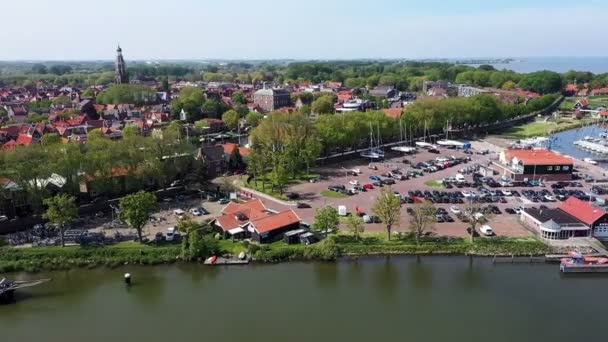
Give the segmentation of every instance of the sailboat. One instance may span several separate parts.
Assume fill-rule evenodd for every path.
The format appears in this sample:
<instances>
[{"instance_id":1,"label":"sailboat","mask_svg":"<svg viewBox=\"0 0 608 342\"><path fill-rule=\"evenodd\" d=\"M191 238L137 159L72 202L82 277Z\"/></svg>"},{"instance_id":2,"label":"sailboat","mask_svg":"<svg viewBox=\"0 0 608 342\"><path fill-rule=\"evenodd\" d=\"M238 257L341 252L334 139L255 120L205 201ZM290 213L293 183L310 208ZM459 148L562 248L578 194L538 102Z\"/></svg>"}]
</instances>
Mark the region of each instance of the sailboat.
<instances>
[{"instance_id":1,"label":"sailboat","mask_svg":"<svg viewBox=\"0 0 608 342\"><path fill-rule=\"evenodd\" d=\"M378 128L378 136L377 141L375 146L374 141L373 129L371 123L370 124L370 144L368 149L364 151L360 154L362 157L379 160L380 159L384 159L385 156L384 151L383 152L380 148L380 142L379 125Z\"/></svg>"},{"instance_id":2,"label":"sailboat","mask_svg":"<svg viewBox=\"0 0 608 342\"><path fill-rule=\"evenodd\" d=\"M419 141L415 143L416 146L425 149L430 149L435 147L435 146L431 144L426 142L427 124L426 120L425 123L423 135L423 141L421 142Z\"/></svg>"},{"instance_id":3,"label":"sailboat","mask_svg":"<svg viewBox=\"0 0 608 342\"><path fill-rule=\"evenodd\" d=\"M406 145L407 137L407 125L402 125L402 121L400 119L399 123L400 127L400 141L403 145L390 148L394 151L396 151L409 154L409 153L413 153L417 150L416 149L415 147L410 147Z\"/></svg>"}]
</instances>

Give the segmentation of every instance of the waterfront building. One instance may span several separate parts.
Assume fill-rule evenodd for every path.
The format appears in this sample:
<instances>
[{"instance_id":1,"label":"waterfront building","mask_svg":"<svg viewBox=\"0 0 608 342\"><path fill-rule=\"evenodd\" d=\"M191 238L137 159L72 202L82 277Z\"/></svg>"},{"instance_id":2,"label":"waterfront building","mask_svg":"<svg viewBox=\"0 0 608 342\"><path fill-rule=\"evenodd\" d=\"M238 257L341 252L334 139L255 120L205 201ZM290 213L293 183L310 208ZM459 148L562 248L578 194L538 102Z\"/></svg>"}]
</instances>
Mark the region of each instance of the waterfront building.
<instances>
[{"instance_id":1,"label":"waterfront building","mask_svg":"<svg viewBox=\"0 0 608 342\"><path fill-rule=\"evenodd\" d=\"M590 236L591 229L576 218L570 215L559 208L547 209L528 208L522 211L521 220L524 224L533 228L537 231L540 237L549 240L556 240L567 239L575 237L586 237Z\"/></svg>"},{"instance_id":2,"label":"waterfront building","mask_svg":"<svg viewBox=\"0 0 608 342\"><path fill-rule=\"evenodd\" d=\"M217 217L213 224L226 235L239 239L249 238L260 243L266 243L275 241L281 239L286 232L300 228L300 218L291 208L280 212L269 209L258 199L254 199L241 203L231 202L224 207L222 211L222 215Z\"/></svg>"},{"instance_id":3,"label":"waterfront building","mask_svg":"<svg viewBox=\"0 0 608 342\"><path fill-rule=\"evenodd\" d=\"M501 152L499 158L499 162L494 163L502 172L504 176L511 178L516 181L528 181L532 180L553 181L566 181L572 179L573 163L572 159L566 157L546 149L534 149L530 150L520 149L506 149Z\"/></svg>"},{"instance_id":4,"label":"waterfront building","mask_svg":"<svg viewBox=\"0 0 608 342\"><path fill-rule=\"evenodd\" d=\"M604 210L593 205L587 201L583 201L574 197L570 197L558 207L559 209L576 218L590 229L594 237L601 239L608 239L608 213Z\"/></svg>"},{"instance_id":5,"label":"waterfront building","mask_svg":"<svg viewBox=\"0 0 608 342\"><path fill-rule=\"evenodd\" d=\"M608 213L602 209L595 206L588 202L574 197L570 197L557 208L549 209L539 209L533 208L525 209L521 215L521 221L525 224L537 230L540 236L545 239L554 240L593 236L599 239L608 239Z\"/></svg>"}]
</instances>

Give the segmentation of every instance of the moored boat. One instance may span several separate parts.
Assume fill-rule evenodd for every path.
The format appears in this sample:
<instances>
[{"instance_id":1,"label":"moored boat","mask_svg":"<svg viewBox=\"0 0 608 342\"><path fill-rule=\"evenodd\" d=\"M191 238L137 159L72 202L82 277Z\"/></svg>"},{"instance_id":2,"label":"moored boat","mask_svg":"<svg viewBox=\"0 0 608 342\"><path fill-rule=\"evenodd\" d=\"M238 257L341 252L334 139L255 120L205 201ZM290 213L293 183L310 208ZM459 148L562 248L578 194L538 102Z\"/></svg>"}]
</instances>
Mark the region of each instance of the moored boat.
<instances>
[{"instance_id":1,"label":"moored boat","mask_svg":"<svg viewBox=\"0 0 608 342\"><path fill-rule=\"evenodd\" d=\"M580 253L576 252L568 252L569 257L563 258L560 261L560 270L564 273L603 273L608 272L608 258L605 257L585 256Z\"/></svg>"}]
</instances>

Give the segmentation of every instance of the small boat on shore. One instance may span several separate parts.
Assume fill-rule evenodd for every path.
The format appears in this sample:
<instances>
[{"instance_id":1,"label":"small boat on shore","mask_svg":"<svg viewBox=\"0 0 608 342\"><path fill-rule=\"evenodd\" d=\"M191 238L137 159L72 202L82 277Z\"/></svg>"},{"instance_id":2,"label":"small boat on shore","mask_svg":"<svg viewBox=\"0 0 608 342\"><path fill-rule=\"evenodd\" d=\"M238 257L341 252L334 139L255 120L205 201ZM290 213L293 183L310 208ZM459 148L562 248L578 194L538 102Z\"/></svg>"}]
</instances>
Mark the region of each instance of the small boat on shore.
<instances>
[{"instance_id":1,"label":"small boat on shore","mask_svg":"<svg viewBox=\"0 0 608 342\"><path fill-rule=\"evenodd\" d=\"M599 257L595 256L584 256L580 253L576 252L569 252L568 255L570 256L560 259L560 268L561 272L566 273L604 273L608 272L608 258L604 256Z\"/></svg>"},{"instance_id":2,"label":"small boat on shore","mask_svg":"<svg viewBox=\"0 0 608 342\"><path fill-rule=\"evenodd\" d=\"M590 158L584 158L583 161L592 165L597 165L598 163L598 162Z\"/></svg>"},{"instance_id":3,"label":"small boat on shore","mask_svg":"<svg viewBox=\"0 0 608 342\"><path fill-rule=\"evenodd\" d=\"M215 266L224 265L245 265L249 264L250 260L246 255L244 257L234 258L221 257L213 256L209 258L207 258L204 262L205 265Z\"/></svg>"}]
</instances>

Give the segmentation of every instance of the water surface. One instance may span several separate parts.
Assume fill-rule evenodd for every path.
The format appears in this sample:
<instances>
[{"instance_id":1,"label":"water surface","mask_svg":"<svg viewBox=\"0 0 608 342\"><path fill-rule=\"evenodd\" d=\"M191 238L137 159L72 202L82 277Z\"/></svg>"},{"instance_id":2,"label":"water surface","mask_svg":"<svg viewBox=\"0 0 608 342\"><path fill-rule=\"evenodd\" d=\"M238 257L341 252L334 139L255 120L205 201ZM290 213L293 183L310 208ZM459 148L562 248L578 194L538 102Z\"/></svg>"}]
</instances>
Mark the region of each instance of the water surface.
<instances>
[{"instance_id":1,"label":"water surface","mask_svg":"<svg viewBox=\"0 0 608 342\"><path fill-rule=\"evenodd\" d=\"M4 341L90 342L127 341L439 341L537 341L567 342L604 338L608 277L561 276L556 265L493 265L490 259L470 259L466 257L393 257L364 259L334 263L290 263L227 268L209 268L199 265L179 265L155 267L131 267L114 270L79 270L38 275L33 277L52 276L53 282L21 293L16 304L0 307L0 329ZM122 283L122 273L133 272L135 284L128 290Z\"/></svg>"}]
</instances>

